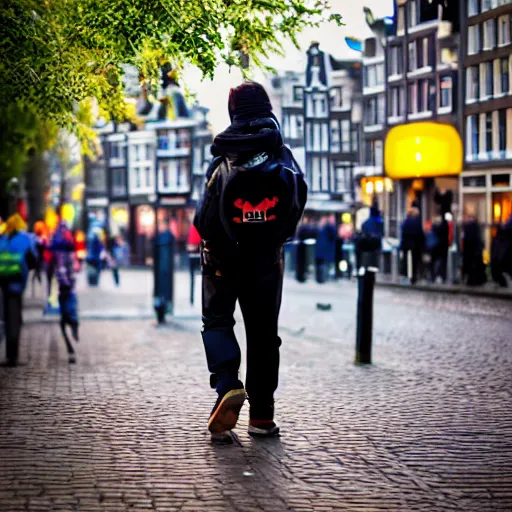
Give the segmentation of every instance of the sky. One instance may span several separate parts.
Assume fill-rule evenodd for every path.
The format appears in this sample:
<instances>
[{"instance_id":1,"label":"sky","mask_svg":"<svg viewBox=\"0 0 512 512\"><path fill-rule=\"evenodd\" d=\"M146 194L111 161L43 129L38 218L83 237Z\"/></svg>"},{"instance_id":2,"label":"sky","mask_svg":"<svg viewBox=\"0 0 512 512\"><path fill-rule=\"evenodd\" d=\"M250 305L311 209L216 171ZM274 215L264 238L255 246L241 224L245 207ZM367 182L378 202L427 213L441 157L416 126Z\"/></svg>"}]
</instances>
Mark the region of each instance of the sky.
<instances>
[{"instance_id":1,"label":"sky","mask_svg":"<svg viewBox=\"0 0 512 512\"><path fill-rule=\"evenodd\" d=\"M366 24L362 7L369 7L376 18L393 15L393 0L331 0L332 11L342 15L345 27L338 27L333 23L326 23L317 28L308 29L301 33L298 38L302 51L297 50L291 42L285 43L285 57L274 56L269 59L268 63L279 72L290 70L299 71L305 69L306 61L305 52L312 41L319 41L320 48L339 58L359 58L360 54L349 49L344 41L345 37L352 36L362 39L372 34ZM185 81L192 92L196 93L200 104L210 109L209 118L215 134L224 129L229 123L229 118L227 112L227 99L230 88L236 86L243 80L239 70L229 70L228 66L223 65L218 67L214 81L201 80L201 74L195 69L188 69L185 75ZM265 77L261 71L254 71L253 80L265 82Z\"/></svg>"}]
</instances>

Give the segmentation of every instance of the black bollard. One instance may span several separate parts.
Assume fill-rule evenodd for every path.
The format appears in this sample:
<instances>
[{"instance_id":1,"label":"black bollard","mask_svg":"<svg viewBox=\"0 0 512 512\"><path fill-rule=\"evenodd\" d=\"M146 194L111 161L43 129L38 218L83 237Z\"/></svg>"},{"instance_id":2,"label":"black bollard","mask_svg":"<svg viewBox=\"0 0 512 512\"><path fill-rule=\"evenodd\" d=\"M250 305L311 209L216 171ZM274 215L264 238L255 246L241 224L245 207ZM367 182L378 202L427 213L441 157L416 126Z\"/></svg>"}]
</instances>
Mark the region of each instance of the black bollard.
<instances>
[{"instance_id":1,"label":"black bollard","mask_svg":"<svg viewBox=\"0 0 512 512\"><path fill-rule=\"evenodd\" d=\"M372 267L367 268L363 267L359 270L358 281L357 325L356 344L356 364L372 364L372 339L373 317L373 300L375 281L376 270Z\"/></svg>"},{"instance_id":2,"label":"black bollard","mask_svg":"<svg viewBox=\"0 0 512 512\"><path fill-rule=\"evenodd\" d=\"M307 246L304 240L299 240L296 246L296 255L295 262L296 280L302 283L306 282L307 278L307 267L308 263L307 258Z\"/></svg>"}]
</instances>

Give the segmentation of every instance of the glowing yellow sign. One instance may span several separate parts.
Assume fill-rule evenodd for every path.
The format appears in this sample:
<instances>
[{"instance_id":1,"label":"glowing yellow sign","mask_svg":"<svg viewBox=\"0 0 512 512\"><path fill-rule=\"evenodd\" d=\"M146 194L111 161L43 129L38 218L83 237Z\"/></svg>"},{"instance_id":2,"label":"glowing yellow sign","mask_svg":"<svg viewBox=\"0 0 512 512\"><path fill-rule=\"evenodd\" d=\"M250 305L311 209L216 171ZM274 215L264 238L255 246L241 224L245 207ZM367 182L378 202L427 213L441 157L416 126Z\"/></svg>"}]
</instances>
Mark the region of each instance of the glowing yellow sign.
<instances>
[{"instance_id":1,"label":"glowing yellow sign","mask_svg":"<svg viewBox=\"0 0 512 512\"><path fill-rule=\"evenodd\" d=\"M446 124L431 122L417 122L393 127L386 136L384 160L386 174L389 178L396 179L425 178L460 174L463 166L463 148L462 141L458 132L454 126Z\"/></svg>"}]
</instances>

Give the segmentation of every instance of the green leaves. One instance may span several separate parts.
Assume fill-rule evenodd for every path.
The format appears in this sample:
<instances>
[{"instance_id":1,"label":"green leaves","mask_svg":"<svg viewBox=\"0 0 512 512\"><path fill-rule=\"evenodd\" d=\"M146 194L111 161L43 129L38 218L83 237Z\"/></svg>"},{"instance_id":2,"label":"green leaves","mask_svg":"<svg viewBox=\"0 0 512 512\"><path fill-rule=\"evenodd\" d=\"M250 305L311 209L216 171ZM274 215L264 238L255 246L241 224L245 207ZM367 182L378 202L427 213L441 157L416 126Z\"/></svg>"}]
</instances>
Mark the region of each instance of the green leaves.
<instances>
[{"instance_id":1,"label":"green leaves","mask_svg":"<svg viewBox=\"0 0 512 512\"><path fill-rule=\"evenodd\" d=\"M75 130L84 124L77 121L76 106L89 98L95 98L100 109L109 112L112 117L122 116L124 111L121 64L133 64L139 68L142 80L154 85L159 80L159 67L166 61L180 74L186 62L197 66L205 76L212 78L220 62L241 67L240 53L248 55L252 64L263 67L263 58L273 53L282 53L284 39L290 39L296 43L295 34L327 18L339 24L339 16L328 13L328 0L4 0L0 5L0 105L8 105L14 102L23 110L29 110L37 119L50 121Z\"/></svg>"}]
</instances>

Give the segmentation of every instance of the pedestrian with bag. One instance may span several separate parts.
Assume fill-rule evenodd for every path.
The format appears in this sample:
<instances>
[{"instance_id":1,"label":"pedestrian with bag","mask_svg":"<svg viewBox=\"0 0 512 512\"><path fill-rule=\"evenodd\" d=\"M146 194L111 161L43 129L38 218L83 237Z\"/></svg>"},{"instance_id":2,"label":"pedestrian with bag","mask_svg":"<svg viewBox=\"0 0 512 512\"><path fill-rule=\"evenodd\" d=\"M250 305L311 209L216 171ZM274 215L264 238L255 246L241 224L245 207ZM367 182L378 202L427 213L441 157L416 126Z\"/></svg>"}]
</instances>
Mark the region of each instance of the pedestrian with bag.
<instances>
[{"instance_id":1,"label":"pedestrian with bag","mask_svg":"<svg viewBox=\"0 0 512 512\"><path fill-rule=\"evenodd\" d=\"M25 222L19 214L15 213L9 217L5 224L3 233L0 237L0 286L3 296L4 318L4 327L6 342L6 357L8 366L17 366L19 357L19 340L22 323L23 294L28 278L29 271L35 268L37 263L37 251L34 238L28 234Z\"/></svg>"},{"instance_id":2,"label":"pedestrian with bag","mask_svg":"<svg viewBox=\"0 0 512 512\"><path fill-rule=\"evenodd\" d=\"M194 224L202 237L201 260L203 283L202 313L203 321L202 335L212 385L218 395L207 426L213 437L223 436L235 427L247 393L250 406L249 434L256 436L278 435L279 428L274 421L274 393L278 385L280 339L278 335L278 319L281 301L283 277L283 243L293 237L304 208L307 192L303 174L288 148L284 146L279 126L267 94L261 84L246 82L230 91L228 107L232 124L216 137L212 146L213 161L207 172L207 186L197 209ZM233 328L236 322L233 317L237 299L242 312L247 338L247 367L245 387L239 377L241 353Z\"/></svg>"}]
</instances>

